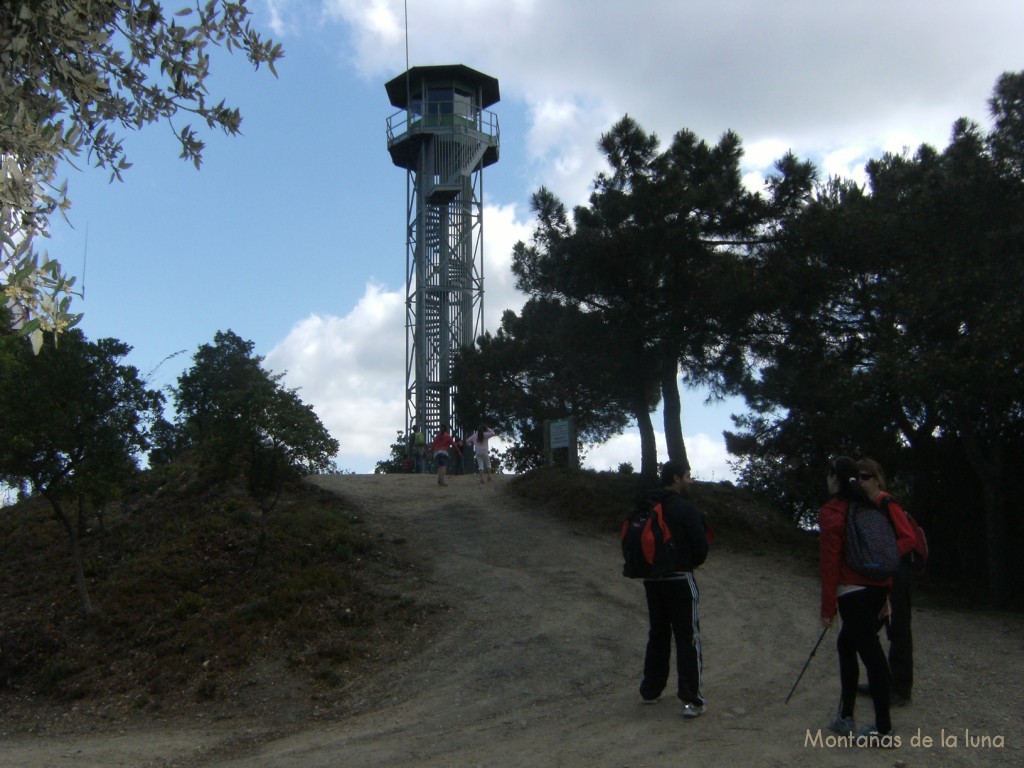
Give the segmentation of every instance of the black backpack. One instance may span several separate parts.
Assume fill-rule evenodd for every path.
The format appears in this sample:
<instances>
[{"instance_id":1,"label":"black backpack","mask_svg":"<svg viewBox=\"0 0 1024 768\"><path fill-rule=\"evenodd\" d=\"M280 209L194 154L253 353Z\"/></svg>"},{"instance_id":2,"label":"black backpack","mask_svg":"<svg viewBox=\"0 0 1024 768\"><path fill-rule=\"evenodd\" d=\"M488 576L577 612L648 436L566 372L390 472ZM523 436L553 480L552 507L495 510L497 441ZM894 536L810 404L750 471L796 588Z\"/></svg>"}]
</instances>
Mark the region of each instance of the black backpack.
<instances>
[{"instance_id":1,"label":"black backpack","mask_svg":"<svg viewBox=\"0 0 1024 768\"><path fill-rule=\"evenodd\" d=\"M675 543L670 530L664 519L662 504L657 499L650 497L643 499L623 523L620 534L624 562L623 575L628 578L658 578L673 572L675 568Z\"/></svg>"},{"instance_id":2,"label":"black backpack","mask_svg":"<svg viewBox=\"0 0 1024 768\"><path fill-rule=\"evenodd\" d=\"M872 580L883 580L892 576L899 570L900 560L895 530L888 512L875 507L850 501L846 517L846 532L845 555L847 564L856 572Z\"/></svg>"}]
</instances>

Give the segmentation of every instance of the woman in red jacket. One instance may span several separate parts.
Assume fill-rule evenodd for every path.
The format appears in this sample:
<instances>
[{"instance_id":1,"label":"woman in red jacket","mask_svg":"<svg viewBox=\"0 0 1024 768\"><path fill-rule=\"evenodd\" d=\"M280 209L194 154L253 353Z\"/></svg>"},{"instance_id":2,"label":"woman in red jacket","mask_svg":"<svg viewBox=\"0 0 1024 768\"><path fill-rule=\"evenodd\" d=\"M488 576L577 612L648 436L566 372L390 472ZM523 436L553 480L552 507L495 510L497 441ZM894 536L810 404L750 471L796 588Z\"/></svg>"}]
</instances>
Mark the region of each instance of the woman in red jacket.
<instances>
[{"instance_id":1,"label":"woman in red jacket","mask_svg":"<svg viewBox=\"0 0 1024 768\"><path fill-rule=\"evenodd\" d=\"M899 572L894 574L890 600L891 611L885 624L889 645L888 659L891 675L890 702L892 706L902 706L910 702L912 696L913 668L912 616L911 612L913 571L911 560L912 554L901 550L901 563ZM895 521L898 516L905 519L916 539L917 526L897 499L886 490L886 475L880 464L875 460L864 457L857 462L860 482L865 491L879 507L887 510ZM866 687L861 686L862 693Z\"/></svg>"},{"instance_id":2,"label":"woman in red jacket","mask_svg":"<svg viewBox=\"0 0 1024 768\"><path fill-rule=\"evenodd\" d=\"M887 611L891 579L872 580L854 571L847 563L844 555L846 535L846 517L851 501L876 507L861 485L856 461L847 457L839 457L829 468L828 485L832 497L819 511L821 591L821 616L825 628L833 625L837 611L843 621L837 641L841 683L841 699L839 711L829 726L835 733L850 734L855 733L854 707L858 690L859 657L866 668L875 711L875 724L861 732L861 736L878 738L883 745L892 732L889 697L891 680L888 664L878 636L879 620ZM914 535L904 520L893 521L901 554L913 547Z\"/></svg>"}]
</instances>

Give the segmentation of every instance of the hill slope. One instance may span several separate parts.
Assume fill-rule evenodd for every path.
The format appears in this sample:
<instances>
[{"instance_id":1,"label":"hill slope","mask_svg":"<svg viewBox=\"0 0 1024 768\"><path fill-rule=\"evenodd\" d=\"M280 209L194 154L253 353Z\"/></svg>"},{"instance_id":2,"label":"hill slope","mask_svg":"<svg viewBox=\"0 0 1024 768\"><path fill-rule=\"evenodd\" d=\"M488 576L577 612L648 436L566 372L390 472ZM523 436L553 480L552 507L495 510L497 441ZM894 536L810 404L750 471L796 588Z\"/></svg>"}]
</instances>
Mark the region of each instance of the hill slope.
<instances>
[{"instance_id":1,"label":"hill slope","mask_svg":"<svg viewBox=\"0 0 1024 768\"><path fill-rule=\"evenodd\" d=\"M195 714L161 724L122 722L90 735L5 738L4 758L11 768L60 763L62 755L74 754L75 766L329 766L458 765L589 766L660 765L683 759L698 765L846 765L854 760L848 749L817 747L806 740L829 720L839 690L831 637L826 640L789 706L782 703L818 635L816 578L805 557L795 563L735 549L724 532L699 575L708 715L685 723L670 696L651 708L639 705L636 691L647 631L641 586L621 578L616 538L577 520L557 522L509 491L505 479L482 487L471 478L454 478L449 488L438 488L429 476L337 476L317 480L358 509L376 538L402 548L408 567L380 572L377 589L439 610L406 636L407 643L372 676L351 681L343 697L326 702L323 710L282 730L271 706L256 710L248 722L213 723ZM896 728L906 741L893 760L930 765L1020 765L1024 736L1018 709L1024 690L1021 618L920 610L915 614L919 672L914 705L895 712ZM1005 745L981 750L967 746L964 732ZM931 749L909 745L917 730L936 740ZM956 749L937 746L943 731L960 739ZM857 714L868 717L865 701Z\"/></svg>"}]
</instances>

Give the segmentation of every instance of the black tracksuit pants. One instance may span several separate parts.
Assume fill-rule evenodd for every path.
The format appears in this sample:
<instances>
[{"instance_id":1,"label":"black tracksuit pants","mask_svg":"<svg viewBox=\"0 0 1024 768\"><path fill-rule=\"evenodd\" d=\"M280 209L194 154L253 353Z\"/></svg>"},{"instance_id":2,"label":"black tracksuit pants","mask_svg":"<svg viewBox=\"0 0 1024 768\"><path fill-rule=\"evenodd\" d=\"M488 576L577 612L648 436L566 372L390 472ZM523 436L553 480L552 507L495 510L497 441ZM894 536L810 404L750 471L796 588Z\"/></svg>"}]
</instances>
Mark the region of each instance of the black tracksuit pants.
<instances>
[{"instance_id":1,"label":"black tracksuit pants","mask_svg":"<svg viewBox=\"0 0 1024 768\"><path fill-rule=\"evenodd\" d=\"M669 678L671 650L674 638L676 649L677 695L684 703L703 704L701 692L702 676L702 660L698 610L699 593L692 572L680 577L644 581L650 621L650 628L644 663L644 677L639 690L643 699L652 700L658 697L666 687Z\"/></svg>"}]
</instances>

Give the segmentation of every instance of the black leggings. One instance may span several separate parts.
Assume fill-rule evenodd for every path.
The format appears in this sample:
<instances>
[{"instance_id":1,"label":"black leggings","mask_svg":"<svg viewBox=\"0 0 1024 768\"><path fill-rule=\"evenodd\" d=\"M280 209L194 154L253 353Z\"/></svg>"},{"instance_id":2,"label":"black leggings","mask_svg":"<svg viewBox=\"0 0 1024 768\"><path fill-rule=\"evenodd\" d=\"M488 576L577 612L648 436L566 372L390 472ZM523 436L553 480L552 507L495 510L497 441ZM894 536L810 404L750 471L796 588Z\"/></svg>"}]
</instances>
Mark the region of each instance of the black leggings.
<instances>
[{"instance_id":1,"label":"black leggings","mask_svg":"<svg viewBox=\"0 0 1024 768\"><path fill-rule=\"evenodd\" d=\"M888 593L888 587L866 587L839 597L838 603L842 624L837 643L842 691L840 713L843 717L852 718L858 690L859 674L858 655L863 662L866 669L875 711L875 726L880 733L886 733L892 730L889 704L890 686L890 670L878 636L879 624L878 616L885 604Z\"/></svg>"}]
</instances>

